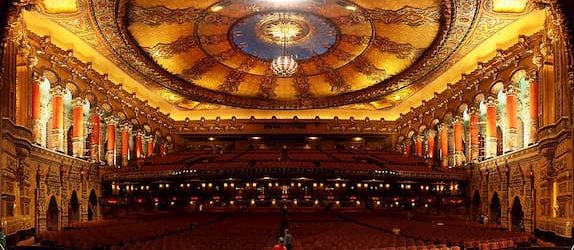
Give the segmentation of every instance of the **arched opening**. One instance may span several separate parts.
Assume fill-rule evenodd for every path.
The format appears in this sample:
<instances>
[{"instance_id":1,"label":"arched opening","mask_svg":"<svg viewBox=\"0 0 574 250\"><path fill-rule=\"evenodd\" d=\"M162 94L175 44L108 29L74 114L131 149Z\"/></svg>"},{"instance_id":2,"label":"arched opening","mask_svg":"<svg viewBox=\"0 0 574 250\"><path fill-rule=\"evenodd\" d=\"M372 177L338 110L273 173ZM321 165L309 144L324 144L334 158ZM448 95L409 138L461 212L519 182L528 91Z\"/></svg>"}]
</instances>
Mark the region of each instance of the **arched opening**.
<instances>
[{"instance_id":1,"label":"arched opening","mask_svg":"<svg viewBox=\"0 0 574 250\"><path fill-rule=\"evenodd\" d=\"M68 223L69 225L80 222L80 204L77 195L76 191L73 191L70 200L68 211Z\"/></svg>"},{"instance_id":2,"label":"arched opening","mask_svg":"<svg viewBox=\"0 0 574 250\"><path fill-rule=\"evenodd\" d=\"M475 218L482 214L481 207L480 208L481 202L481 198L478 190L475 190L473 195L472 202L472 214L473 218Z\"/></svg>"},{"instance_id":3,"label":"arched opening","mask_svg":"<svg viewBox=\"0 0 574 250\"><path fill-rule=\"evenodd\" d=\"M490 221L495 224L500 224L501 220L501 206L499 197L496 191L494 193L491 200L490 207Z\"/></svg>"},{"instance_id":4,"label":"arched opening","mask_svg":"<svg viewBox=\"0 0 574 250\"><path fill-rule=\"evenodd\" d=\"M522 209L522 206L519 197L515 197L512 205L511 212L511 229L514 231L523 231L524 229L524 213Z\"/></svg>"},{"instance_id":5,"label":"arched opening","mask_svg":"<svg viewBox=\"0 0 574 250\"><path fill-rule=\"evenodd\" d=\"M52 231L57 231L59 228L59 210L57 202L55 197L53 195L50 199L48 208L46 212L46 224L47 230Z\"/></svg>"},{"instance_id":6,"label":"arched opening","mask_svg":"<svg viewBox=\"0 0 574 250\"><path fill-rule=\"evenodd\" d=\"M95 219L97 214L97 198L95 190L91 190L88 202L88 221L91 221Z\"/></svg>"}]
</instances>

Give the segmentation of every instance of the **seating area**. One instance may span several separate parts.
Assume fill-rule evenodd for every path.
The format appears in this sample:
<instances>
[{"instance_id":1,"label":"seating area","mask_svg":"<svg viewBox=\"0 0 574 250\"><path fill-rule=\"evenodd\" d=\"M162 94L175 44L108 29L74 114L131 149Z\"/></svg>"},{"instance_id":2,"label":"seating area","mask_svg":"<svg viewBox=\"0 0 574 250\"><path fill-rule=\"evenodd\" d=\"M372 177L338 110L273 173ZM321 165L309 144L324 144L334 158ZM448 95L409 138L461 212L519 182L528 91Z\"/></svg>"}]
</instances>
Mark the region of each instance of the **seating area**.
<instances>
[{"instance_id":1,"label":"seating area","mask_svg":"<svg viewBox=\"0 0 574 250\"><path fill-rule=\"evenodd\" d=\"M459 219L445 218L436 217L432 220L424 221L413 219L409 220L405 214L391 213L392 214L379 213L362 212L358 213L347 213L346 217L354 221L371 226L391 233L394 227L400 228L400 234L406 237L429 243L452 246L464 246L465 249L473 248L482 249L498 249L511 248L520 244L528 244L531 240L531 236L525 233L519 232L514 232L482 226L476 222Z\"/></svg>"},{"instance_id":2,"label":"seating area","mask_svg":"<svg viewBox=\"0 0 574 250\"><path fill-rule=\"evenodd\" d=\"M120 246L113 247L112 250L169 250L173 249L190 250L223 250L254 249L269 249L276 240L279 229L279 221L280 217L278 213L242 213L216 223L198 227L192 230L187 230L183 232L145 241L142 240Z\"/></svg>"},{"instance_id":3,"label":"seating area","mask_svg":"<svg viewBox=\"0 0 574 250\"><path fill-rule=\"evenodd\" d=\"M79 249L90 249L95 246L102 247L106 247L155 238L189 229L194 225L200 225L217 219L227 215L226 213L201 213L173 212L171 213L163 213L151 215L141 215L137 218L104 220L106 221L74 225L72 229L60 231L45 231L39 235L39 239L42 245Z\"/></svg>"},{"instance_id":4,"label":"seating area","mask_svg":"<svg viewBox=\"0 0 574 250\"><path fill-rule=\"evenodd\" d=\"M360 209L350 209L342 211L327 211L316 208L299 208L288 211L287 227L294 236L294 250L316 250L329 249L352 250L451 250L468 249L487 250L510 249L520 246L529 246L532 239L528 234L484 227L475 222L470 222L456 217L438 216L411 216L409 221L405 212L371 212ZM165 249L216 250L255 249L270 250L280 234L281 216L277 209L261 208L251 208L241 211L222 209L201 213L181 212L169 212L130 216L124 218L77 224L72 226L61 232L44 232L39 236L43 245L77 249L91 249L95 247L116 250L161 250ZM398 235L393 232L393 228L401 228Z\"/></svg>"}]
</instances>

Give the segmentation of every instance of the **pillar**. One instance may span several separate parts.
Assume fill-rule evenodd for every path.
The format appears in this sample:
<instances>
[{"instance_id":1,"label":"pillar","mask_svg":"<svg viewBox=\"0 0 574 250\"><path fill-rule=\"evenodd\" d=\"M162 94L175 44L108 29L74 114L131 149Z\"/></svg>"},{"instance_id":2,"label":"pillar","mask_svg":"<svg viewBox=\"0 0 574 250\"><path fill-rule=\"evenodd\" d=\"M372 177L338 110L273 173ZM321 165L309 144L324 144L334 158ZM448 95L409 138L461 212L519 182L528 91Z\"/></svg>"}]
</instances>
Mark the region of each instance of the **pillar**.
<instances>
[{"instance_id":1,"label":"pillar","mask_svg":"<svg viewBox=\"0 0 574 250\"><path fill-rule=\"evenodd\" d=\"M497 129L496 125L497 121L497 101L493 96L489 96L486 101L486 124L485 147L485 158L491 158L497 156Z\"/></svg>"},{"instance_id":2,"label":"pillar","mask_svg":"<svg viewBox=\"0 0 574 250\"><path fill-rule=\"evenodd\" d=\"M453 119L454 147L454 166L461 166L463 165L465 156L464 157L463 136L463 122L461 117L457 116Z\"/></svg>"},{"instance_id":3,"label":"pillar","mask_svg":"<svg viewBox=\"0 0 574 250\"><path fill-rule=\"evenodd\" d=\"M166 146L165 141L163 144L162 142L159 146L159 153L160 157L164 157L166 154Z\"/></svg>"},{"instance_id":4,"label":"pillar","mask_svg":"<svg viewBox=\"0 0 574 250\"><path fill-rule=\"evenodd\" d=\"M427 130L426 135L428 148L427 149L427 157L431 159L434 159L435 147L435 139L436 133L435 131L431 129L432 130Z\"/></svg>"},{"instance_id":5,"label":"pillar","mask_svg":"<svg viewBox=\"0 0 574 250\"><path fill-rule=\"evenodd\" d=\"M412 139L408 138L410 139L406 139L405 146L405 155L410 156L412 152Z\"/></svg>"},{"instance_id":6,"label":"pillar","mask_svg":"<svg viewBox=\"0 0 574 250\"><path fill-rule=\"evenodd\" d=\"M536 142L536 138L538 125L538 104L539 86L538 82L535 80L530 80L529 87L530 115L530 133L529 144L532 144ZM524 125L527 126L527 124Z\"/></svg>"},{"instance_id":7,"label":"pillar","mask_svg":"<svg viewBox=\"0 0 574 250\"><path fill-rule=\"evenodd\" d=\"M417 135L415 138L415 150L416 156L421 157L423 157L423 142L424 138L423 135Z\"/></svg>"},{"instance_id":8,"label":"pillar","mask_svg":"<svg viewBox=\"0 0 574 250\"><path fill-rule=\"evenodd\" d=\"M73 123L72 132L72 143L73 147L72 151L74 157L80 157L84 156L85 145L84 124L84 108L87 102L84 98L79 97L72 100L72 125Z\"/></svg>"},{"instance_id":9,"label":"pillar","mask_svg":"<svg viewBox=\"0 0 574 250\"><path fill-rule=\"evenodd\" d=\"M147 157L149 157L153 156L154 150L154 143L153 136L151 135L147 136L145 138L147 146Z\"/></svg>"},{"instance_id":10,"label":"pillar","mask_svg":"<svg viewBox=\"0 0 574 250\"><path fill-rule=\"evenodd\" d=\"M56 86L51 89L50 93L52 97L52 114L51 141L51 149L62 152L64 152L64 96L66 92L65 88L61 86Z\"/></svg>"},{"instance_id":11,"label":"pillar","mask_svg":"<svg viewBox=\"0 0 574 250\"><path fill-rule=\"evenodd\" d=\"M469 117L469 121L470 143L470 160L473 162L478 162L479 157L480 143L479 135L480 127L479 121L480 119L480 114L479 110L474 107L470 107Z\"/></svg>"},{"instance_id":12,"label":"pillar","mask_svg":"<svg viewBox=\"0 0 574 250\"><path fill-rule=\"evenodd\" d=\"M136 158L139 159L143 158L144 157L143 150L143 133L141 130L137 130L136 132L135 139L135 148Z\"/></svg>"},{"instance_id":13,"label":"pillar","mask_svg":"<svg viewBox=\"0 0 574 250\"><path fill-rule=\"evenodd\" d=\"M43 140L44 142L42 130L46 128L42 118L42 108L41 103L42 95L39 81L34 81L32 84L32 108L31 106L32 112L33 133L33 137L34 143L40 145L44 145Z\"/></svg>"},{"instance_id":14,"label":"pillar","mask_svg":"<svg viewBox=\"0 0 574 250\"><path fill-rule=\"evenodd\" d=\"M440 124L438 127L440 144L440 155L441 167L448 167L448 128L444 124Z\"/></svg>"},{"instance_id":15,"label":"pillar","mask_svg":"<svg viewBox=\"0 0 574 250\"><path fill-rule=\"evenodd\" d=\"M506 91L506 125L507 139L505 140L506 146L509 151L513 151L517 149L518 145L518 95L519 89L511 84Z\"/></svg>"},{"instance_id":16,"label":"pillar","mask_svg":"<svg viewBox=\"0 0 574 250\"><path fill-rule=\"evenodd\" d=\"M129 164L129 157L130 149L129 144L130 140L130 136L132 128L132 125L128 123L122 125L121 152L122 163L122 167L127 167Z\"/></svg>"},{"instance_id":17,"label":"pillar","mask_svg":"<svg viewBox=\"0 0 574 250\"><path fill-rule=\"evenodd\" d=\"M106 133L107 137L106 154L105 159L106 157L106 161L109 166L117 166L116 161L116 128L118 124L119 120L119 119L113 116L109 116L105 118L105 121L107 125Z\"/></svg>"},{"instance_id":18,"label":"pillar","mask_svg":"<svg viewBox=\"0 0 574 250\"><path fill-rule=\"evenodd\" d=\"M452 126L447 126L448 144L448 153L449 151L448 158L448 166L450 167L454 167L455 165L455 144L454 129L452 125L452 121L451 119L450 124Z\"/></svg>"},{"instance_id":19,"label":"pillar","mask_svg":"<svg viewBox=\"0 0 574 250\"><path fill-rule=\"evenodd\" d=\"M96 162L100 162L101 160L102 145L101 144L101 118L103 114L102 110L97 107L93 110L90 120L91 135L90 140L90 157L92 161Z\"/></svg>"}]
</instances>

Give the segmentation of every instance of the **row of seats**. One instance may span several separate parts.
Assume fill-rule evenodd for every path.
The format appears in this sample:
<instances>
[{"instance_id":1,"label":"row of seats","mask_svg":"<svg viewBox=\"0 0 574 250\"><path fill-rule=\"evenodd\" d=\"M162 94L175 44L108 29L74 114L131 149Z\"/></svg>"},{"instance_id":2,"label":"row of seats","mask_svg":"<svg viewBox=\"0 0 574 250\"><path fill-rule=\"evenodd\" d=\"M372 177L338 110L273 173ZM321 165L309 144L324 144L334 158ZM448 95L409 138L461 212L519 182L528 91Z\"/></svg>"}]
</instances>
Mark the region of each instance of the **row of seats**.
<instances>
[{"instance_id":1,"label":"row of seats","mask_svg":"<svg viewBox=\"0 0 574 250\"><path fill-rule=\"evenodd\" d=\"M222 216L222 213L172 213L164 215L159 219L152 219L143 217L139 220L119 220L114 223L107 223L105 227L97 226L92 227L88 226L79 228L74 230L66 230L57 232L51 231L44 232L40 234L40 239L43 245L53 245L58 247L84 249L89 249L95 246L103 247L108 246L119 245L124 243L153 238L182 231L187 230L193 225L200 224L214 220Z\"/></svg>"},{"instance_id":2,"label":"row of seats","mask_svg":"<svg viewBox=\"0 0 574 250\"><path fill-rule=\"evenodd\" d=\"M351 219L363 223L371 225L384 230L391 231L395 227L400 228L400 234L409 237L419 239L436 243L452 245L466 245L473 243L474 246L479 246L483 243L500 242L507 242L504 244L511 244L507 241L512 241L512 244L526 243L530 240L529 235L521 232L511 232L503 230L495 230L486 228L474 221L454 220L450 219L430 221L426 221L408 220L405 215L377 213L353 213L346 216Z\"/></svg>"}]
</instances>

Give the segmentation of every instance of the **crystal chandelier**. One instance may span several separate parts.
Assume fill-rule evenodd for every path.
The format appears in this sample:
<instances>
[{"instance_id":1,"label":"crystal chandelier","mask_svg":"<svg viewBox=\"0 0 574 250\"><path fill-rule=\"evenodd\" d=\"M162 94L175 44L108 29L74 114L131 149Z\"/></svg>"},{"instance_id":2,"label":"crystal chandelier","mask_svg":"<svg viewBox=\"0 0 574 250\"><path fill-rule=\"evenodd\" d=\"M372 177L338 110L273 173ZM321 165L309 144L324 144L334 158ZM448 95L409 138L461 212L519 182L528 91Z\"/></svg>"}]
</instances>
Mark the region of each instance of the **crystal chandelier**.
<instances>
[{"instance_id":1,"label":"crystal chandelier","mask_svg":"<svg viewBox=\"0 0 574 250\"><path fill-rule=\"evenodd\" d=\"M288 40L291 36L289 33L291 29L288 28L291 27L289 18L287 14L283 14L281 22L279 25L281 26L280 30L282 39L282 48L281 55L273 60L271 64L271 68L274 74L280 77L288 77L294 74L298 68L298 64L293 55L286 55L286 45Z\"/></svg>"}]
</instances>

